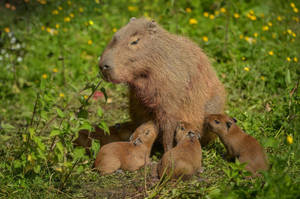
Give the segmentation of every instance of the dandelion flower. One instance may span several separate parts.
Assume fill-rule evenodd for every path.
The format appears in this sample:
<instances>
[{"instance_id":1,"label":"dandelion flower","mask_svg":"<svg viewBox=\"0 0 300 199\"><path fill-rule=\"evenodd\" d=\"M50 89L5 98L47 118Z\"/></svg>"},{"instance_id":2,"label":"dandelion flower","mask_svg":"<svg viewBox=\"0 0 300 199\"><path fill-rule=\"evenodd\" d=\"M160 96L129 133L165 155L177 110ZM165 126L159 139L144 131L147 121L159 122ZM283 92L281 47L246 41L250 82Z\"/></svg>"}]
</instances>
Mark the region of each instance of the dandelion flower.
<instances>
[{"instance_id":1,"label":"dandelion flower","mask_svg":"<svg viewBox=\"0 0 300 199\"><path fill-rule=\"evenodd\" d=\"M47 74L43 74L42 77L43 79L47 79L48 75Z\"/></svg>"},{"instance_id":2,"label":"dandelion flower","mask_svg":"<svg viewBox=\"0 0 300 199\"><path fill-rule=\"evenodd\" d=\"M271 57L272 55L273 57L274 53L273 51L269 51L268 53Z\"/></svg>"},{"instance_id":3,"label":"dandelion flower","mask_svg":"<svg viewBox=\"0 0 300 199\"><path fill-rule=\"evenodd\" d=\"M4 31L7 33L11 32L10 31L10 29L11 28L8 27L4 28Z\"/></svg>"},{"instance_id":4,"label":"dandelion flower","mask_svg":"<svg viewBox=\"0 0 300 199\"><path fill-rule=\"evenodd\" d=\"M91 45L92 45L93 41L92 43L92 40L88 40L88 44Z\"/></svg>"},{"instance_id":5,"label":"dandelion flower","mask_svg":"<svg viewBox=\"0 0 300 199\"><path fill-rule=\"evenodd\" d=\"M197 24L198 22L195 18L191 18L189 21L190 24Z\"/></svg>"},{"instance_id":6,"label":"dandelion flower","mask_svg":"<svg viewBox=\"0 0 300 199\"><path fill-rule=\"evenodd\" d=\"M243 56L241 59L244 61L247 59Z\"/></svg>"},{"instance_id":7,"label":"dandelion flower","mask_svg":"<svg viewBox=\"0 0 300 199\"><path fill-rule=\"evenodd\" d=\"M51 31L52 33L51 28L47 27L46 30L49 34Z\"/></svg>"},{"instance_id":8,"label":"dandelion flower","mask_svg":"<svg viewBox=\"0 0 300 199\"><path fill-rule=\"evenodd\" d=\"M295 8L295 4L292 2L291 4L290 2L290 6L293 8Z\"/></svg>"},{"instance_id":9,"label":"dandelion flower","mask_svg":"<svg viewBox=\"0 0 300 199\"><path fill-rule=\"evenodd\" d=\"M207 36L203 36L202 38L204 42L208 42L208 37Z\"/></svg>"},{"instance_id":10,"label":"dandelion flower","mask_svg":"<svg viewBox=\"0 0 300 199\"><path fill-rule=\"evenodd\" d=\"M290 59L292 58L288 57L285 59L289 62L292 60Z\"/></svg>"},{"instance_id":11,"label":"dandelion flower","mask_svg":"<svg viewBox=\"0 0 300 199\"><path fill-rule=\"evenodd\" d=\"M253 35L255 36L253 37L257 37L258 35L259 34L255 32Z\"/></svg>"},{"instance_id":12,"label":"dandelion flower","mask_svg":"<svg viewBox=\"0 0 300 199\"><path fill-rule=\"evenodd\" d=\"M42 0L39 2L43 5L44 5L48 2L46 0Z\"/></svg>"},{"instance_id":13,"label":"dandelion flower","mask_svg":"<svg viewBox=\"0 0 300 199\"><path fill-rule=\"evenodd\" d=\"M294 143L293 142L293 137L290 135L288 135L287 138L287 142L290 144Z\"/></svg>"},{"instance_id":14,"label":"dandelion flower","mask_svg":"<svg viewBox=\"0 0 300 199\"><path fill-rule=\"evenodd\" d=\"M212 21L215 17L213 14L210 14L209 17Z\"/></svg>"},{"instance_id":15,"label":"dandelion flower","mask_svg":"<svg viewBox=\"0 0 300 199\"><path fill-rule=\"evenodd\" d=\"M240 36L239 34L239 38L242 39L245 37L241 34Z\"/></svg>"},{"instance_id":16,"label":"dandelion flower","mask_svg":"<svg viewBox=\"0 0 300 199\"><path fill-rule=\"evenodd\" d=\"M60 6L59 5L58 10L62 10L62 7Z\"/></svg>"},{"instance_id":17,"label":"dandelion flower","mask_svg":"<svg viewBox=\"0 0 300 199\"><path fill-rule=\"evenodd\" d=\"M294 62L298 62L298 58L296 57L293 58Z\"/></svg>"},{"instance_id":18,"label":"dandelion flower","mask_svg":"<svg viewBox=\"0 0 300 199\"><path fill-rule=\"evenodd\" d=\"M263 26L262 29L264 31L268 31L269 29L269 27L267 26Z\"/></svg>"},{"instance_id":19,"label":"dandelion flower","mask_svg":"<svg viewBox=\"0 0 300 199\"><path fill-rule=\"evenodd\" d=\"M89 24L92 25L94 25L94 22L91 20L89 20Z\"/></svg>"},{"instance_id":20,"label":"dandelion flower","mask_svg":"<svg viewBox=\"0 0 300 199\"><path fill-rule=\"evenodd\" d=\"M290 29L287 30L288 34L292 34L292 30Z\"/></svg>"},{"instance_id":21,"label":"dandelion flower","mask_svg":"<svg viewBox=\"0 0 300 199\"><path fill-rule=\"evenodd\" d=\"M71 1L66 2L69 4L67 5L71 5L72 4Z\"/></svg>"},{"instance_id":22,"label":"dandelion flower","mask_svg":"<svg viewBox=\"0 0 300 199\"><path fill-rule=\"evenodd\" d=\"M54 15L58 15L59 14L58 10L53 10L52 13Z\"/></svg>"},{"instance_id":23,"label":"dandelion flower","mask_svg":"<svg viewBox=\"0 0 300 199\"><path fill-rule=\"evenodd\" d=\"M260 79L264 81L265 79L265 77L264 76L259 77L262 78Z\"/></svg>"},{"instance_id":24,"label":"dandelion flower","mask_svg":"<svg viewBox=\"0 0 300 199\"><path fill-rule=\"evenodd\" d=\"M59 72L58 71L58 69L57 68L53 68L52 72L53 71L55 73Z\"/></svg>"},{"instance_id":25,"label":"dandelion flower","mask_svg":"<svg viewBox=\"0 0 300 199\"><path fill-rule=\"evenodd\" d=\"M135 6L128 6L128 10L132 12L136 11L137 9L137 7Z\"/></svg>"},{"instance_id":26,"label":"dandelion flower","mask_svg":"<svg viewBox=\"0 0 300 199\"><path fill-rule=\"evenodd\" d=\"M253 15L254 13L253 9L252 11L251 9L249 12L250 15Z\"/></svg>"},{"instance_id":27,"label":"dandelion flower","mask_svg":"<svg viewBox=\"0 0 300 199\"><path fill-rule=\"evenodd\" d=\"M272 27L270 26L272 26L272 22L268 22L268 26Z\"/></svg>"},{"instance_id":28,"label":"dandelion flower","mask_svg":"<svg viewBox=\"0 0 300 199\"><path fill-rule=\"evenodd\" d=\"M85 100L89 98L88 97L87 95L84 95L84 98Z\"/></svg>"},{"instance_id":29,"label":"dandelion flower","mask_svg":"<svg viewBox=\"0 0 300 199\"><path fill-rule=\"evenodd\" d=\"M68 15L72 18L74 18L74 14L72 13L71 13Z\"/></svg>"},{"instance_id":30,"label":"dandelion flower","mask_svg":"<svg viewBox=\"0 0 300 199\"><path fill-rule=\"evenodd\" d=\"M254 21L257 19L256 16L252 15L254 16L250 16L250 18L253 22Z\"/></svg>"},{"instance_id":31,"label":"dandelion flower","mask_svg":"<svg viewBox=\"0 0 300 199\"><path fill-rule=\"evenodd\" d=\"M117 28L113 28L112 30L114 33L117 32Z\"/></svg>"},{"instance_id":32,"label":"dandelion flower","mask_svg":"<svg viewBox=\"0 0 300 199\"><path fill-rule=\"evenodd\" d=\"M225 13L226 12L226 8L222 7L220 10L220 12Z\"/></svg>"},{"instance_id":33,"label":"dandelion flower","mask_svg":"<svg viewBox=\"0 0 300 199\"><path fill-rule=\"evenodd\" d=\"M219 11L217 10L213 13L215 13L215 15L219 15Z\"/></svg>"},{"instance_id":34,"label":"dandelion flower","mask_svg":"<svg viewBox=\"0 0 300 199\"><path fill-rule=\"evenodd\" d=\"M296 13L298 13L298 8L294 7L296 8L293 8L293 11Z\"/></svg>"},{"instance_id":35,"label":"dandelion flower","mask_svg":"<svg viewBox=\"0 0 300 199\"><path fill-rule=\"evenodd\" d=\"M64 98L65 94L64 96L64 93L60 93L59 96L59 97Z\"/></svg>"},{"instance_id":36,"label":"dandelion flower","mask_svg":"<svg viewBox=\"0 0 300 199\"><path fill-rule=\"evenodd\" d=\"M81 7L79 9L80 14L81 13L85 10Z\"/></svg>"},{"instance_id":37,"label":"dandelion flower","mask_svg":"<svg viewBox=\"0 0 300 199\"><path fill-rule=\"evenodd\" d=\"M70 20L70 17L65 17L64 20L66 22L70 22L71 18Z\"/></svg>"},{"instance_id":38,"label":"dandelion flower","mask_svg":"<svg viewBox=\"0 0 300 199\"><path fill-rule=\"evenodd\" d=\"M28 161L32 162L32 156L29 154L27 158Z\"/></svg>"},{"instance_id":39,"label":"dandelion flower","mask_svg":"<svg viewBox=\"0 0 300 199\"><path fill-rule=\"evenodd\" d=\"M244 70L248 72L250 71L249 67L244 67Z\"/></svg>"},{"instance_id":40,"label":"dandelion flower","mask_svg":"<svg viewBox=\"0 0 300 199\"><path fill-rule=\"evenodd\" d=\"M238 19L240 16L238 13L234 13L234 18Z\"/></svg>"},{"instance_id":41,"label":"dandelion flower","mask_svg":"<svg viewBox=\"0 0 300 199\"><path fill-rule=\"evenodd\" d=\"M190 12L192 11L191 8L187 8L184 10L188 13L192 13Z\"/></svg>"},{"instance_id":42,"label":"dandelion flower","mask_svg":"<svg viewBox=\"0 0 300 199\"><path fill-rule=\"evenodd\" d=\"M57 24L55 26L58 30L60 26L61 25Z\"/></svg>"},{"instance_id":43,"label":"dandelion flower","mask_svg":"<svg viewBox=\"0 0 300 199\"><path fill-rule=\"evenodd\" d=\"M204 17L209 17L209 13L207 12L205 12L203 13Z\"/></svg>"},{"instance_id":44,"label":"dandelion flower","mask_svg":"<svg viewBox=\"0 0 300 199\"><path fill-rule=\"evenodd\" d=\"M299 18L297 17L293 17L292 19L297 22L299 22Z\"/></svg>"},{"instance_id":45,"label":"dandelion flower","mask_svg":"<svg viewBox=\"0 0 300 199\"><path fill-rule=\"evenodd\" d=\"M282 21L282 20L281 16L278 16L277 19L278 21Z\"/></svg>"}]
</instances>

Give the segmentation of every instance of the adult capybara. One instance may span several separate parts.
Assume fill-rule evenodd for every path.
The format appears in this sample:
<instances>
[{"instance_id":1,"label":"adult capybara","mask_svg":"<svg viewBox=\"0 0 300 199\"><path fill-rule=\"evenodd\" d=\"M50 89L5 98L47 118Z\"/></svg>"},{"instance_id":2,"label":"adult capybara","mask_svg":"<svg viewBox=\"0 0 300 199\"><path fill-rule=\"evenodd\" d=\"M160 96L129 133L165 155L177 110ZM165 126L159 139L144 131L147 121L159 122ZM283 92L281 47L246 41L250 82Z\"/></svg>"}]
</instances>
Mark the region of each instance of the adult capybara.
<instances>
[{"instance_id":1,"label":"adult capybara","mask_svg":"<svg viewBox=\"0 0 300 199\"><path fill-rule=\"evenodd\" d=\"M146 120L155 120L159 126L160 132L162 132L164 150L167 151L173 147L174 132L178 121L184 121L193 125L198 125L198 129L201 133L201 142L204 146L209 141L215 136L211 133L201 131L205 114L216 113L222 113L224 108L225 100L225 91L214 70L211 66L207 57L199 47L192 41L184 37L175 35L168 32L161 27L153 20L150 21L143 18L137 19L133 18L126 26L117 31L103 53L100 60L99 65L105 79L114 83L125 83L129 85L130 91L130 115L134 123L140 123Z\"/></svg>"},{"instance_id":2,"label":"adult capybara","mask_svg":"<svg viewBox=\"0 0 300 199\"><path fill-rule=\"evenodd\" d=\"M225 146L227 150L227 158L238 158L241 163L247 163L245 168L253 174L257 176L257 171L264 170L268 170L268 165L266 156L263 148L256 139L249 135L243 132L235 122L233 119L226 115L222 114L210 114L205 119L205 127L208 128L212 132L217 134L222 142Z\"/></svg>"},{"instance_id":3,"label":"adult capybara","mask_svg":"<svg viewBox=\"0 0 300 199\"><path fill-rule=\"evenodd\" d=\"M151 151L152 145L156 138L158 133L158 130L155 124L151 120L136 129L131 138L131 142L115 142L102 146L98 154L95 161L94 166L101 174L109 174L115 171L120 168L124 170L134 171L140 168L146 164L150 162L149 156Z\"/></svg>"},{"instance_id":4,"label":"adult capybara","mask_svg":"<svg viewBox=\"0 0 300 199\"><path fill-rule=\"evenodd\" d=\"M177 145L173 148L165 153L160 161L157 166L157 171L160 178L165 174L168 175L172 175L171 178L178 178L182 176L184 180L189 178L196 173L201 171L202 151L201 146L198 139L199 134L188 124L184 123L180 123L176 130L176 139Z\"/></svg>"}]
</instances>

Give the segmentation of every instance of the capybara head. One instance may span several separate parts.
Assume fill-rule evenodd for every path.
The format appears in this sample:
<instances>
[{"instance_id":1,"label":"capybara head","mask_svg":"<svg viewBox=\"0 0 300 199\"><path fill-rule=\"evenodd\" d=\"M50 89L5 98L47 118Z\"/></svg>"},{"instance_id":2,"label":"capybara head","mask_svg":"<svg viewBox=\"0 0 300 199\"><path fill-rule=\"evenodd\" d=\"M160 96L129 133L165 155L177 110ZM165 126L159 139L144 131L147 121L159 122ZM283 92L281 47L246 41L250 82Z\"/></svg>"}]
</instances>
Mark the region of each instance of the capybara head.
<instances>
[{"instance_id":1,"label":"capybara head","mask_svg":"<svg viewBox=\"0 0 300 199\"><path fill-rule=\"evenodd\" d=\"M184 137L188 136L190 139L199 138L200 138L200 134L197 130L196 128L192 127L189 123L183 122L179 122L176 128L176 141L177 143L181 141Z\"/></svg>"},{"instance_id":2,"label":"capybara head","mask_svg":"<svg viewBox=\"0 0 300 199\"><path fill-rule=\"evenodd\" d=\"M150 21L144 18L136 19L132 18L128 24L116 32L109 44L108 44L101 57L99 64L100 69L106 80L116 83L131 83L139 79L147 79L150 72L149 60L151 60L153 55L154 36L158 26L154 20ZM146 68L145 65L149 65Z\"/></svg>"},{"instance_id":3,"label":"capybara head","mask_svg":"<svg viewBox=\"0 0 300 199\"><path fill-rule=\"evenodd\" d=\"M212 114L205 117L205 127L209 129L211 131L215 133L220 136L220 135L224 135L228 134L233 124L234 126L236 121L235 119L228 116L229 115L221 114Z\"/></svg>"},{"instance_id":4,"label":"capybara head","mask_svg":"<svg viewBox=\"0 0 300 199\"><path fill-rule=\"evenodd\" d=\"M154 122L150 121L146 123L145 123L138 127L135 131L130 137L130 141L131 141L136 145L143 144L141 143L149 144L153 144L158 134L158 129Z\"/></svg>"}]
</instances>

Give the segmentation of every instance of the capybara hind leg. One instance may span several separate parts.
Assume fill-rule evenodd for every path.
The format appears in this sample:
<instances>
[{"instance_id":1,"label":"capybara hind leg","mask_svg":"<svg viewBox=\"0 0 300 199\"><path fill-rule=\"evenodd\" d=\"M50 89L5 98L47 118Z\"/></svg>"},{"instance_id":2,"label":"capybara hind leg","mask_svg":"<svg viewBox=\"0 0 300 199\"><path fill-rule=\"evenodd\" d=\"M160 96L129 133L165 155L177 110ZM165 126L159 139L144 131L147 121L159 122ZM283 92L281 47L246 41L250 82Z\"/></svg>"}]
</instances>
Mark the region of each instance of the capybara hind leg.
<instances>
[{"instance_id":1,"label":"capybara hind leg","mask_svg":"<svg viewBox=\"0 0 300 199\"><path fill-rule=\"evenodd\" d=\"M116 171L120 168L121 164L120 160L118 159L106 159L102 161L101 161L99 165L95 166L96 169L103 175L110 174Z\"/></svg>"}]
</instances>

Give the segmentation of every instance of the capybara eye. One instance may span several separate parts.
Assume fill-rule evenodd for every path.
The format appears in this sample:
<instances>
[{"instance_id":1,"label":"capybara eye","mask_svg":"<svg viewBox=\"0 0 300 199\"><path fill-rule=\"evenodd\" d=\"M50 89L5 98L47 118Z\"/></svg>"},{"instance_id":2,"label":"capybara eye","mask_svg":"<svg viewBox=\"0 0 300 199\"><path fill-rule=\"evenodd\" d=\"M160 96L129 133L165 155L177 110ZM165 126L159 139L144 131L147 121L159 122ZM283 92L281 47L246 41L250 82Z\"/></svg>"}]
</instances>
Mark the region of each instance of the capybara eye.
<instances>
[{"instance_id":1,"label":"capybara eye","mask_svg":"<svg viewBox=\"0 0 300 199\"><path fill-rule=\"evenodd\" d=\"M220 121L216 120L214 120L217 125L218 123L219 125Z\"/></svg>"},{"instance_id":2,"label":"capybara eye","mask_svg":"<svg viewBox=\"0 0 300 199\"><path fill-rule=\"evenodd\" d=\"M131 45L135 45L138 44L138 43L140 39L138 39L136 40L132 42L131 41Z\"/></svg>"},{"instance_id":3,"label":"capybara eye","mask_svg":"<svg viewBox=\"0 0 300 199\"><path fill-rule=\"evenodd\" d=\"M185 129L182 125L180 129L183 131L185 130Z\"/></svg>"},{"instance_id":4,"label":"capybara eye","mask_svg":"<svg viewBox=\"0 0 300 199\"><path fill-rule=\"evenodd\" d=\"M144 133L147 135L148 135L150 131L148 130Z\"/></svg>"}]
</instances>

